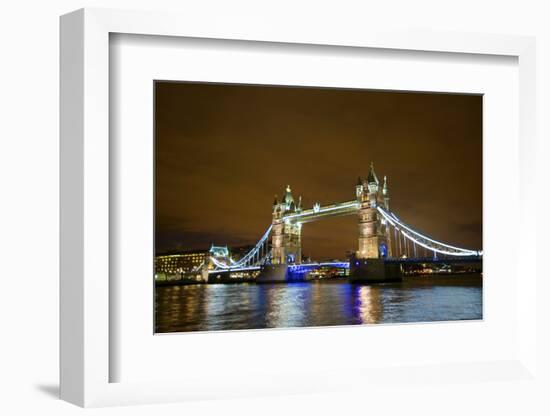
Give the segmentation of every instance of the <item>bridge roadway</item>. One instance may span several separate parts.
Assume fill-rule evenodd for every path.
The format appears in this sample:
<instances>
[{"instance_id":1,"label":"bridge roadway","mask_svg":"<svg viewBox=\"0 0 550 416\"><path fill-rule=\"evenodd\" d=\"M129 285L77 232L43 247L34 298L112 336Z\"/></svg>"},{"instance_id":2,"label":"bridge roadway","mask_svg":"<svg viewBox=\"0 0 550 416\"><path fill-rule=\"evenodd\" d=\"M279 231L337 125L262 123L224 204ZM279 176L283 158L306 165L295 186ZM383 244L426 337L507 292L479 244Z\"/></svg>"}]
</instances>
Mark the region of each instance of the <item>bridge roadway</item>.
<instances>
[{"instance_id":1,"label":"bridge roadway","mask_svg":"<svg viewBox=\"0 0 550 416\"><path fill-rule=\"evenodd\" d=\"M212 282L248 281L267 282L289 282L309 272L325 267L343 269L351 269L350 276L351 281L378 282L401 280L403 273L401 266L419 264L468 265L475 267L482 265L482 256L473 257L471 256L460 257L456 257L436 258L432 257L416 258L394 258L366 260L361 261L355 260L358 264L350 265L350 262L322 262L287 265L272 265L241 267L224 270L212 270L208 272L212 277ZM353 276L353 269L360 269L364 267L373 268L373 272L365 279L358 279ZM249 276L237 278L231 277L231 273L252 271L261 273L255 277Z\"/></svg>"},{"instance_id":2,"label":"bridge roadway","mask_svg":"<svg viewBox=\"0 0 550 416\"><path fill-rule=\"evenodd\" d=\"M465 256L463 257L456 256L452 257L429 257L415 258L393 257L384 259L386 263L399 264L460 264L469 263L476 264L482 262L482 256ZM288 265L288 268L292 270L303 269L314 270L321 267L350 268L350 262L324 262L316 263L305 263ZM244 267L229 268L225 270L210 270L208 274L229 272L246 271L261 270L263 266L246 266Z\"/></svg>"}]
</instances>

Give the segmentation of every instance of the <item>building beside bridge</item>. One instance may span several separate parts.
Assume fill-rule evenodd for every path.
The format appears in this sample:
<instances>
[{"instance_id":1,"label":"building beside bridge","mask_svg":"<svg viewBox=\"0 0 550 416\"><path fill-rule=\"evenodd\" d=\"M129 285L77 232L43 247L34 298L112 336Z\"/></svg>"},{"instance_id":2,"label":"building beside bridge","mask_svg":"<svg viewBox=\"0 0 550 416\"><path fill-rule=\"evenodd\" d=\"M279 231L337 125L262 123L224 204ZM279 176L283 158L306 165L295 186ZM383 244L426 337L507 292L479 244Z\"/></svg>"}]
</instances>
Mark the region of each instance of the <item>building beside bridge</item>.
<instances>
[{"instance_id":1,"label":"building beside bridge","mask_svg":"<svg viewBox=\"0 0 550 416\"><path fill-rule=\"evenodd\" d=\"M160 254L155 257L155 275L157 280L174 280L184 278L192 280L204 280L203 272L205 269L210 270L214 267L210 260L211 256L219 259L226 260L230 258L239 260L242 257L250 250L251 246L241 246L234 249L230 249L226 246L217 246L213 245L207 250L192 250Z\"/></svg>"},{"instance_id":2,"label":"building beside bridge","mask_svg":"<svg viewBox=\"0 0 550 416\"><path fill-rule=\"evenodd\" d=\"M169 275L173 274L190 273L194 270L198 269L205 261L209 254L209 250L203 250L201 251L183 251L183 252L158 255L155 258L155 275L164 274Z\"/></svg>"}]
</instances>

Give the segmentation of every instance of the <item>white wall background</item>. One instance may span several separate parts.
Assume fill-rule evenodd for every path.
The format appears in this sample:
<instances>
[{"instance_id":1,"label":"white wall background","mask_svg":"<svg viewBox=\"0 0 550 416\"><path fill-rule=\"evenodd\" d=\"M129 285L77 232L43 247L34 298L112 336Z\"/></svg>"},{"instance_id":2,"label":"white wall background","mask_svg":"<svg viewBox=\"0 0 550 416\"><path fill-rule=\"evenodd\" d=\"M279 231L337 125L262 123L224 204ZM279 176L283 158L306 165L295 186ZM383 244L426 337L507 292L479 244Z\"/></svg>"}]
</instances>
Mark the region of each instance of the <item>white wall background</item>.
<instances>
[{"instance_id":1,"label":"white wall background","mask_svg":"<svg viewBox=\"0 0 550 416\"><path fill-rule=\"evenodd\" d=\"M86 2L63 0L13 0L3 3L0 13L0 237L0 318L0 413L7 415L28 414L75 414L83 411L56 399L58 378L58 63L58 16L83 6L167 10L176 10L203 16L220 15L237 21L236 15L262 16L285 24L316 25L414 27L446 30L537 35L538 57L539 211L542 222L538 224L541 265L549 247L544 237L549 232L545 209L549 202L548 164L550 129L550 15L546 0L464 0L459 1L429 0L295 1L280 0L271 2L247 1L90 0ZM261 398L250 400L221 401L92 410L100 414L148 414L152 412L167 414L334 414L368 413L375 414L523 414L527 415L550 414L547 397L550 384L533 389L529 382L519 385L502 383L433 385L403 389L388 386L387 392L373 397L367 390L361 397L343 394ZM550 302L545 301L550 285L543 279L538 286L540 366L546 378L549 374Z\"/></svg>"}]
</instances>

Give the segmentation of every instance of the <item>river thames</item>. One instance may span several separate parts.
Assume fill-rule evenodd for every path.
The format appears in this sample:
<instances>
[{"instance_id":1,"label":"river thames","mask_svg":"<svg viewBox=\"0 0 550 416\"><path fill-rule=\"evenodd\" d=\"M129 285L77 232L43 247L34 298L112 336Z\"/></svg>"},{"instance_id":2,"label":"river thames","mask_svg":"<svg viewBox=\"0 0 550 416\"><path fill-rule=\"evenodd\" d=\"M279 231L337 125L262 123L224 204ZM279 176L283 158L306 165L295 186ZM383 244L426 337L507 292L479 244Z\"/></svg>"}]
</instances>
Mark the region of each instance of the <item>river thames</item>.
<instances>
[{"instance_id":1,"label":"river thames","mask_svg":"<svg viewBox=\"0 0 550 416\"><path fill-rule=\"evenodd\" d=\"M234 284L207 284L156 287L156 304L155 329L157 333L174 332L232 330L247 329L306 327L387 323L403 323L482 319L482 286L480 277L464 277L449 278L435 277L427 281L422 279L399 283L368 285L352 284L344 280L319 281L277 284L238 283Z\"/></svg>"}]
</instances>

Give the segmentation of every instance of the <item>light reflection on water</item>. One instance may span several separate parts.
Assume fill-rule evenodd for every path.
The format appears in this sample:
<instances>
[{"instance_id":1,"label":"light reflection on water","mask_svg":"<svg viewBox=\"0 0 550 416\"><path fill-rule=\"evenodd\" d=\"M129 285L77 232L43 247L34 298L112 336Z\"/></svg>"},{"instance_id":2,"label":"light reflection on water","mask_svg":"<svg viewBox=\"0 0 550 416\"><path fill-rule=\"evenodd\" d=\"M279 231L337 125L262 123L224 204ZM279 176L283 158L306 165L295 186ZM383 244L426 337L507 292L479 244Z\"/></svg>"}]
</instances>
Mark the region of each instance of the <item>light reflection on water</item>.
<instances>
[{"instance_id":1,"label":"light reflection on water","mask_svg":"<svg viewBox=\"0 0 550 416\"><path fill-rule=\"evenodd\" d=\"M368 285L351 284L345 281L303 282L283 284L256 284L252 283L175 286L157 287L156 292L156 332L176 332L222 330L363 324L417 322L482 319L482 289L479 279L468 282L441 282L441 284L403 283Z\"/></svg>"}]
</instances>

